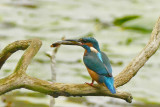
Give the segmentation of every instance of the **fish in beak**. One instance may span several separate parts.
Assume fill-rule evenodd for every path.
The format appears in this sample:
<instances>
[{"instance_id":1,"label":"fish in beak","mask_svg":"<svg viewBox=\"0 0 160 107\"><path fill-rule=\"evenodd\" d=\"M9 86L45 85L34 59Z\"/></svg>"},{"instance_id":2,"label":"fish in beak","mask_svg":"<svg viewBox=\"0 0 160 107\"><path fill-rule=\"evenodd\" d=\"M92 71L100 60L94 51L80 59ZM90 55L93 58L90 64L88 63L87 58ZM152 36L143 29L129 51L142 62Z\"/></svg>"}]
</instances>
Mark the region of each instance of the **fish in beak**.
<instances>
[{"instance_id":1,"label":"fish in beak","mask_svg":"<svg viewBox=\"0 0 160 107\"><path fill-rule=\"evenodd\" d=\"M57 47L62 44L65 45L76 45L81 46L82 44L79 40L75 39L65 39L67 40L58 41L52 44L50 47Z\"/></svg>"}]
</instances>

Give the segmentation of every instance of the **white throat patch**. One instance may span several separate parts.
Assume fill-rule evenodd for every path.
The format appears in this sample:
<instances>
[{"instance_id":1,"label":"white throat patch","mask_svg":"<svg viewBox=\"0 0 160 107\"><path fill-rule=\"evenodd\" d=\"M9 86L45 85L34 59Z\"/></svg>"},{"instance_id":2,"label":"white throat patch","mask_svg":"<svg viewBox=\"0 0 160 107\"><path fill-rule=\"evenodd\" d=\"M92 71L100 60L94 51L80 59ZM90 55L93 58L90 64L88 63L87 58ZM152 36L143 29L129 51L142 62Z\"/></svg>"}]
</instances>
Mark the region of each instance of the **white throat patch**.
<instances>
[{"instance_id":1,"label":"white throat patch","mask_svg":"<svg viewBox=\"0 0 160 107\"><path fill-rule=\"evenodd\" d=\"M90 47L90 50L93 52L98 53L98 52L94 47Z\"/></svg>"},{"instance_id":2,"label":"white throat patch","mask_svg":"<svg viewBox=\"0 0 160 107\"><path fill-rule=\"evenodd\" d=\"M96 53L99 59L103 62L101 54L93 47L90 47L91 51Z\"/></svg>"}]
</instances>

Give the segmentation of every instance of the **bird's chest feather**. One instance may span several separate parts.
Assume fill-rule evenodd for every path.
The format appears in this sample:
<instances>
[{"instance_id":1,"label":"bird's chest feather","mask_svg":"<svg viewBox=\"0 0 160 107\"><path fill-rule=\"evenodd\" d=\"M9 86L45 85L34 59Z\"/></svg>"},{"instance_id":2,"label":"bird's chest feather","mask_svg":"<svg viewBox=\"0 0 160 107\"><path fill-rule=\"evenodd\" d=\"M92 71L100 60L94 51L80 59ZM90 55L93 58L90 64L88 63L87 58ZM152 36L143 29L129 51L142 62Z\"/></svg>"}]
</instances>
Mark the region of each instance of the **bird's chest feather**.
<instances>
[{"instance_id":1,"label":"bird's chest feather","mask_svg":"<svg viewBox=\"0 0 160 107\"><path fill-rule=\"evenodd\" d=\"M97 73L86 66L87 69L92 79L98 82L99 84L99 75ZM103 62L102 57L100 53L101 52L98 52L95 48L91 47L90 46L90 50L95 53L96 53L97 57L95 56L97 58ZM90 55L88 54L87 53L87 49L84 53L84 56ZM87 63L89 63L88 61ZM94 64L93 66L95 66ZM94 60L94 57L93 58Z\"/></svg>"},{"instance_id":2,"label":"bird's chest feather","mask_svg":"<svg viewBox=\"0 0 160 107\"><path fill-rule=\"evenodd\" d=\"M97 73L86 67L92 79L99 83L99 75Z\"/></svg>"}]
</instances>

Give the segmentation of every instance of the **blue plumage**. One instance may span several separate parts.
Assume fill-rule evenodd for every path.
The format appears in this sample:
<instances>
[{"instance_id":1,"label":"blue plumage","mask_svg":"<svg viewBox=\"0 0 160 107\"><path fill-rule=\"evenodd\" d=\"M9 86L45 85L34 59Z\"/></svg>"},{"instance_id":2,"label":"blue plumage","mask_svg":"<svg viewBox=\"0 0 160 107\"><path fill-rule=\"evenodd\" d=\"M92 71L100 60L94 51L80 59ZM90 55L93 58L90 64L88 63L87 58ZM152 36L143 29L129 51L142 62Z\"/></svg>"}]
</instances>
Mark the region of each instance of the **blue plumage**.
<instances>
[{"instance_id":1,"label":"blue plumage","mask_svg":"<svg viewBox=\"0 0 160 107\"><path fill-rule=\"evenodd\" d=\"M103 62L107 68L109 73L112 75L112 69L109 59L105 53L103 52L101 52L101 57L102 55Z\"/></svg>"},{"instance_id":2,"label":"blue plumage","mask_svg":"<svg viewBox=\"0 0 160 107\"><path fill-rule=\"evenodd\" d=\"M101 53L98 52L97 55L99 59L103 62Z\"/></svg>"},{"instance_id":3,"label":"blue plumage","mask_svg":"<svg viewBox=\"0 0 160 107\"><path fill-rule=\"evenodd\" d=\"M100 83L104 83L106 87L110 90L111 93L115 94L116 92L114 85L114 79L112 75L112 69L108 58L106 54L100 51L98 43L95 39L91 39L90 41L93 45L93 46L98 52L99 53L92 52L89 46L86 45L82 47L85 48L87 51L84 55L83 59L84 63L86 66L86 67L90 69L98 74L98 78L99 78L97 82ZM96 47L94 47L94 44L96 44ZM87 38L88 40L90 39L88 38ZM94 40L94 42L91 41Z\"/></svg>"},{"instance_id":4,"label":"blue plumage","mask_svg":"<svg viewBox=\"0 0 160 107\"><path fill-rule=\"evenodd\" d=\"M100 75L108 76L111 75L110 73L106 68L104 63L98 58L97 54L93 52L90 52L86 51L88 52L84 55L83 60L86 66L90 69L94 71Z\"/></svg>"},{"instance_id":5,"label":"blue plumage","mask_svg":"<svg viewBox=\"0 0 160 107\"><path fill-rule=\"evenodd\" d=\"M115 94L116 92L116 91L113 84L114 84L114 78L112 77L100 76L99 81L100 83L104 83L110 91L111 93Z\"/></svg>"}]
</instances>

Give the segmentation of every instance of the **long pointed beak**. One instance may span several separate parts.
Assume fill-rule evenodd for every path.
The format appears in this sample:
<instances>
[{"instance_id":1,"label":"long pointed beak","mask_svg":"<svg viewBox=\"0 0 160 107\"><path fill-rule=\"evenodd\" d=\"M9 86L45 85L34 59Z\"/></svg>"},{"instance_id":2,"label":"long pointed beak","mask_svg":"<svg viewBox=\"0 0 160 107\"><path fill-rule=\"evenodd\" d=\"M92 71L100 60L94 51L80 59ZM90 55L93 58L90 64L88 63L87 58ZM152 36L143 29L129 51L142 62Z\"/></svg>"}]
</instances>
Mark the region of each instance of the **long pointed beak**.
<instances>
[{"instance_id":1,"label":"long pointed beak","mask_svg":"<svg viewBox=\"0 0 160 107\"><path fill-rule=\"evenodd\" d=\"M81 46L82 44L79 40L73 39L68 39L60 41L59 41L52 44L50 47L56 47L62 44L65 45L76 45Z\"/></svg>"}]
</instances>

